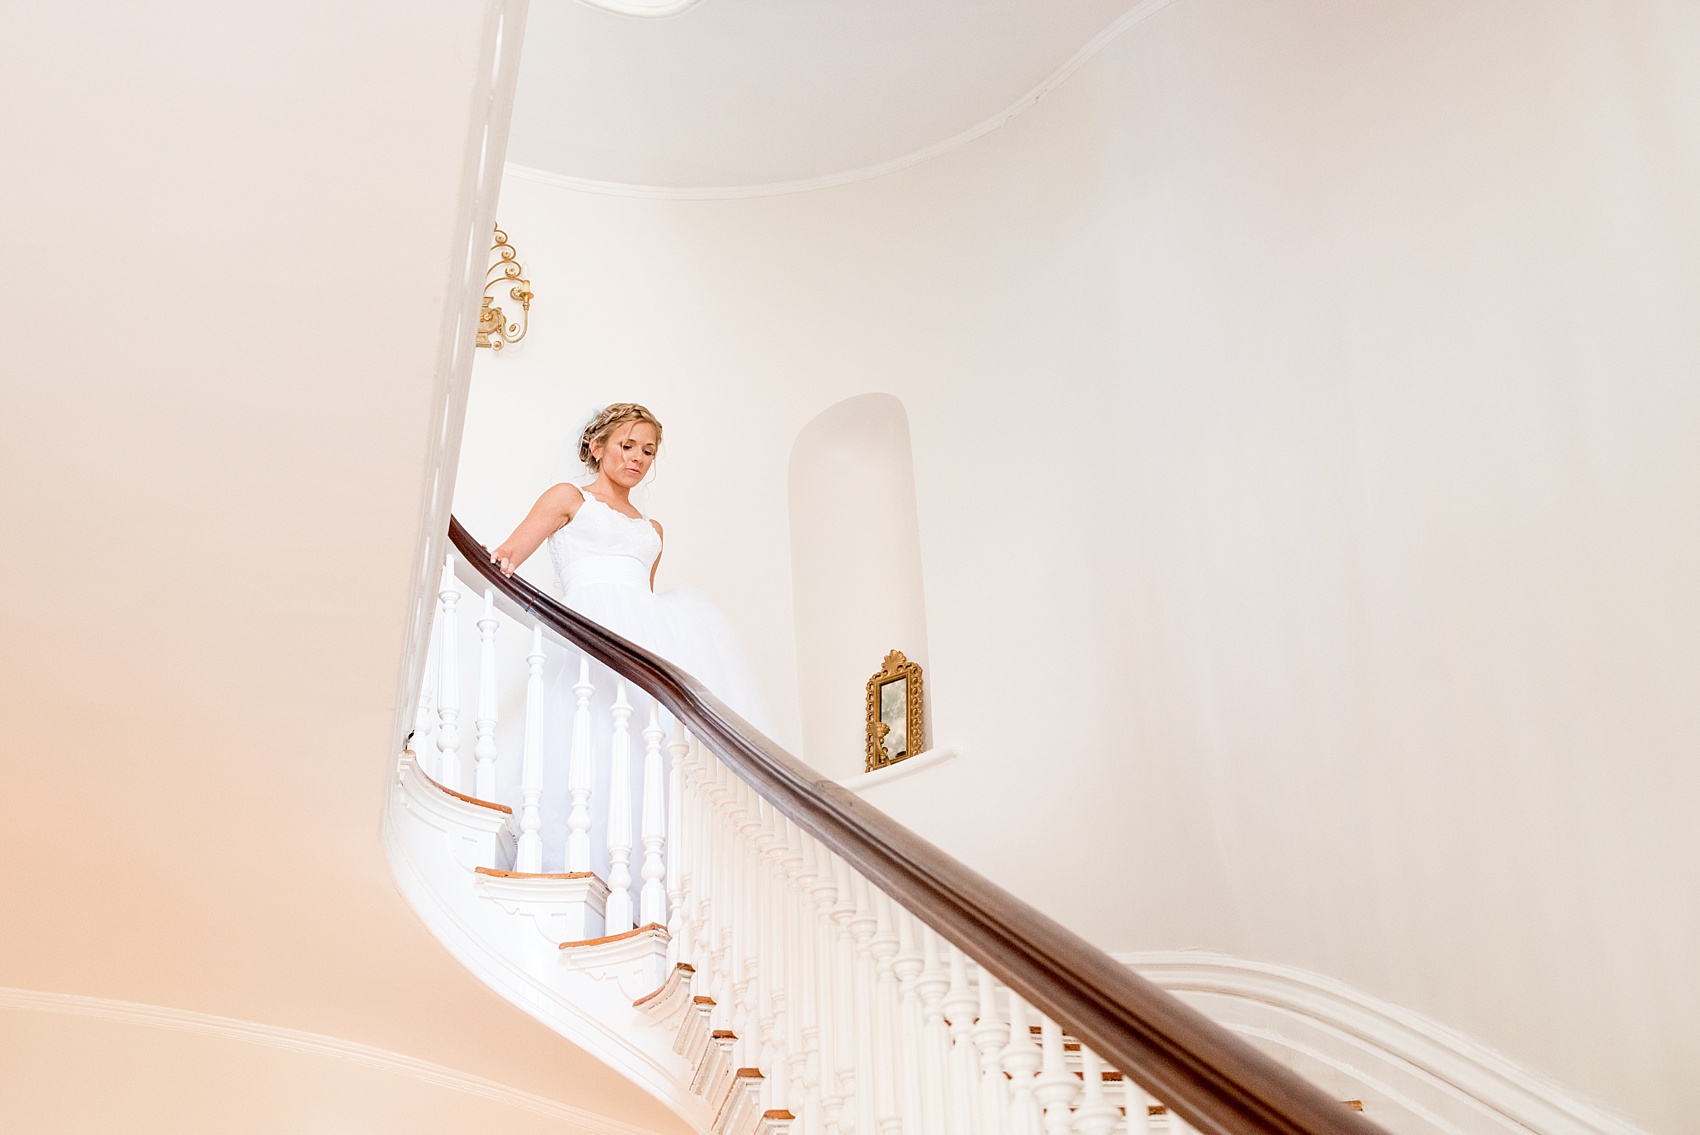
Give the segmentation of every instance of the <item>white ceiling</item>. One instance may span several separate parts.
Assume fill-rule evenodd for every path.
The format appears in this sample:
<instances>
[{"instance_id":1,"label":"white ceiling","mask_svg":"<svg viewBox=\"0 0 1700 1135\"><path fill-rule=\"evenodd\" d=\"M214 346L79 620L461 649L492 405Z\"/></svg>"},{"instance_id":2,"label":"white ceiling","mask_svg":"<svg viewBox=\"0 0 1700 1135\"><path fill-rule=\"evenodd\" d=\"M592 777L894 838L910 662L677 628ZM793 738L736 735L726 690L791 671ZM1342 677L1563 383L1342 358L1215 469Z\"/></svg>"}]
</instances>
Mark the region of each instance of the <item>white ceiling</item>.
<instances>
[{"instance_id":1,"label":"white ceiling","mask_svg":"<svg viewBox=\"0 0 1700 1135\"><path fill-rule=\"evenodd\" d=\"M532 0L508 157L514 163L581 179L645 186L700 187L746 186L823 177L902 158L964 132L1012 106L1134 6L1133 0L707 0L670 19L639 19L612 14L576 0Z\"/></svg>"}]
</instances>

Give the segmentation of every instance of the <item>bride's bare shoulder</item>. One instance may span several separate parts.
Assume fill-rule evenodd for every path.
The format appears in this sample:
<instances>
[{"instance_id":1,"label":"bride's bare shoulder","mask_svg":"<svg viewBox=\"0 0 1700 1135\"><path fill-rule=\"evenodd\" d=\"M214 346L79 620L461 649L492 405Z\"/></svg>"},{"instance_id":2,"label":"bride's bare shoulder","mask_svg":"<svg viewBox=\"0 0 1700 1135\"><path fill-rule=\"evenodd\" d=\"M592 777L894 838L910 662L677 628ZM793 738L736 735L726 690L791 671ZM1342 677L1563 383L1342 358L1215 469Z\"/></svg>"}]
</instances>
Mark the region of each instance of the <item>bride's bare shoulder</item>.
<instances>
[{"instance_id":1,"label":"bride's bare shoulder","mask_svg":"<svg viewBox=\"0 0 1700 1135\"><path fill-rule=\"evenodd\" d=\"M572 516L585 500L585 495L579 487L570 483L559 483L544 491L534 507L534 511L545 512L568 518Z\"/></svg>"}]
</instances>

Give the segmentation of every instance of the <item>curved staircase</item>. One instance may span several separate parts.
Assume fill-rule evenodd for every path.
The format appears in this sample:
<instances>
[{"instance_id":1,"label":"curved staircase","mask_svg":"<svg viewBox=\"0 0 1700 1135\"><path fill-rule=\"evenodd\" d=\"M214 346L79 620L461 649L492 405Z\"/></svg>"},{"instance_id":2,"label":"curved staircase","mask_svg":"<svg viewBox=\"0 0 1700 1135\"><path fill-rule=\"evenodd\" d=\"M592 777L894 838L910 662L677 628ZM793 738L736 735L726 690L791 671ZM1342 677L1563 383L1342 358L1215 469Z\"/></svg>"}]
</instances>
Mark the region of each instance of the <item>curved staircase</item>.
<instances>
[{"instance_id":1,"label":"curved staircase","mask_svg":"<svg viewBox=\"0 0 1700 1135\"><path fill-rule=\"evenodd\" d=\"M434 642L434 678L420 699L419 729L396 763L385 827L391 863L404 893L445 947L500 994L644 1086L699 1131L725 1135L1160 1135L1375 1135L1377 1126L813 771L754 731L687 675L488 565L485 550L453 522ZM507 626L528 637L518 807L496 803L497 632ZM545 635L566 648L578 667L567 785L543 784ZM461 760L459 604L464 585L482 591L472 763ZM564 872L542 873L540 805L547 791L570 801ZM605 733L591 729L592 693L605 682L615 687ZM606 877L591 871L591 833L606 839ZM591 798L598 763L608 765L606 799Z\"/></svg>"}]
</instances>

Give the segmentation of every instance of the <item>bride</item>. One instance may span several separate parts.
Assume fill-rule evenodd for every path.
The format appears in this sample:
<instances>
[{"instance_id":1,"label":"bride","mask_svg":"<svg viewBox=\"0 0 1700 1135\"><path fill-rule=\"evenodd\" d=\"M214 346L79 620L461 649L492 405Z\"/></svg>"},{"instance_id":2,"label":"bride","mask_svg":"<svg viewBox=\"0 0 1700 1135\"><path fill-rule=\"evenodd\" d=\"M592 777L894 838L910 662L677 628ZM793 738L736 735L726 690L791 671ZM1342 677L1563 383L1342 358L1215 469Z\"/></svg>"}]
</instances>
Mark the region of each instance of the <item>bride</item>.
<instances>
[{"instance_id":1,"label":"bride","mask_svg":"<svg viewBox=\"0 0 1700 1135\"><path fill-rule=\"evenodd\" d=\"M664 542L664 528L633 505L630 494L652 470L662 438L662 424L647 408L635 403L614 403L593 414L578 440L578 458L594 478L586 485L558 483L544 492L509 538L490 555L493 562L508 576L546 543L565 605L686 670L759 730L767 723L756 685L728 622L716 606L687 588L657 593L653 588ZM550 719L546 725L544 784L564 785L577 654L554 651ZM596 782L592 796L607 792L608 713L616 678L601 666L593 666ZM541 812L545 872L561 870L566 828L565 793L546 788ZM597 825L592 831L593 870L606 879L607 853ZM632 733L640 733L648 717L647 697L633 696ZM631 799L642 801L635 782Z\"/></svg>"}]
</instances>

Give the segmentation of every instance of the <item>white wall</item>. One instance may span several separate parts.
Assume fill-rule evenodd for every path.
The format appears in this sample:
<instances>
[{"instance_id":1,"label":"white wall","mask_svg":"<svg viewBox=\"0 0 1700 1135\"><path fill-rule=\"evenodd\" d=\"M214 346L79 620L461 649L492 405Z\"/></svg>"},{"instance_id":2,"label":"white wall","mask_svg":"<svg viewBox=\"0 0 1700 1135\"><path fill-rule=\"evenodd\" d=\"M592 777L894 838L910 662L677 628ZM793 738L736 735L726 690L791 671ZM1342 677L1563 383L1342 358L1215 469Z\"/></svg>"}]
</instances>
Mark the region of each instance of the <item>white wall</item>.
<instances>
[{"instance_id":1,"label":"white wall","mask_svg":"<svg viewBox=\"0 0 1700 1135\"><path fill-rule=\"evenodd\" d=\"M889 394L867 394L837 403L804 425L791 449L788 483L790 549L804 758L826 775L840 778L864 772L866 759L866 684L893 649L923 668L923 696L928 657L919 529L908 419L901 402ZM925 737L914 737L907 748L910 756L925 749Z\"/></svg>"},{"instance_id":2,"label":"white wall","mask_svg":"<svg viewBox=\"0 0 1700 1135\"><path fill-rule=\"evenodd\" d=\"M878 389L902 398L913 428L936 739L966 742L969 756L879 791L874 801L1109 948L1205 947L1327 973L1441 1020L1666 1131L1700 1122L1700 901L1700 761L1700 404L1695 197L1700 187L1700 13L1669 3L1176 1L1123 37L1035 108L980 142L897 175L803 196L694 202L592 196L510 178L501 212L537 283L533 339L478 371L462 468L460 508L495 539L524 511L566 426L592 398L649 401L669 426L653 507L669 527L664 574L718 594L759 651L771 698L795 713L785 485L788 449L802 424L838 399Z\"/></svg>"}]
</instances>

